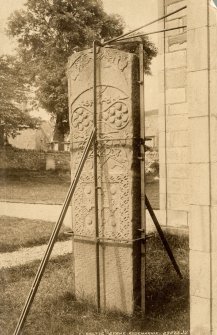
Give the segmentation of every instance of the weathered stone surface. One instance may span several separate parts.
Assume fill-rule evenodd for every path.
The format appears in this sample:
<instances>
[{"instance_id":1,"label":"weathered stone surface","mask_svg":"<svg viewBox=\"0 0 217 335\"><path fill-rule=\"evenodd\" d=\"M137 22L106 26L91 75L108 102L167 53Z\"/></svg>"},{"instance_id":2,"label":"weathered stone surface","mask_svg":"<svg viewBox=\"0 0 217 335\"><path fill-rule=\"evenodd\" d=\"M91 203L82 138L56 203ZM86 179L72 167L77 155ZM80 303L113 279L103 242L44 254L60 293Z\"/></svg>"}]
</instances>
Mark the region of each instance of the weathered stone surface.
<instances>
[{"instance_id":1,"label":"weathered stone surface","mask_svg":"<svg viewBox=\"0 0 217 335\"><path fill-rule=\"evenodd\" d=\"M187 77L186 68L176 68L178 69L167 70L166 73L166 85L167 89L174 88L181 88L185 87L187 83L186 82Z\"/></svg>"},{"instance_id":2,"label":"weathered stone surface","mask_svg":"<svg viewBox=\"0 0 217 335\"><path fill-rule=\"evenodd\" d=\"M168 188L168 195L167 199L168 203L168 209L177 210L183 210L187 212L189 209L189 194L185 194L183 193L177 194L169 193L170 191Z\"/></svg>"},{"instance_id":3,"label":"weathered stone surface","mask_svg":"<svg viewBox=\"0 0 217 335\"><path fill-rule=\"evenodd\" d=\"M189 177L189 164L187 163L184 164L182 163L178 164L168 164L167 167L167 174L168 178L184 179L188 179Z\"/></svg>"},{"instance_id":4,"label":"weathered stone surface","mask_svg":"<svg viewBox=\"0 0 217 335\"><path fill-rule=\"evenodd\" d=\"M190 252L190 266L191 270L190 275L190 291L191 295L200 297L205 298L210 298L210 285L206 285L208 284L210 280L210 256L209 252L204 252L192 250Z\"/></svg>"},{"instance_id":5,"label":"weathered stone surface","mask_svg":"<svg viewBox=\"0 0 217 335\"><path fill-rule=\"evenodd\" d=\"M171 131L167 133L167 146L170 147L188 147L189 145L189 134L188 130L179 130L177 131Z\"/></svg>"},{"instance_id":6,"label":"weathered stone surface","mask_svg":"<svg viewBox=\"0 0 217 335\"><path fill-rule=\"evenodd\" d=\"M140 299L140 257L139 249L130 241L138 235L138 229L141 223L140 218L140 164L137 158L139 154L139 147L137 139L139 138L139 100L138 67L136 58L131 54L106 48L99 48L97 54L97 113L98 135L98 159L99 213L100 261L101 274L100 272L101 302L103 308L115 308L127 313L132 313ZM78 295L84 295L96 300L96 273L95 216L94 187L93 154L90 152L73 198L73 230L75 234L74 249L75 288ZM93 55L91 49L70 56L68 66L70 123L72 150L72 175L74 174L78 165L84 146L93 126Z\"/></svg>"},{"instance_id":7,"label":"weathered stone surface","mask_svg":"<svg viewBox=\"0 0 217 335\"><path fill-rule=\"evenodd\" d=\"M193 250L198 251L209 252L210 248L209 223L210 219L209 214L209 206L205 206L191 205L190 208L190 218L189 233L189 237L190 249Z\"/></svg>"},{"instance_id":8,"label":"weathered stone surface","mask_svg":"<svg viewBox=\"0 0 217 335\"><path fill-rule=\"evenodd\" d=\"M189 181L188 179L184 179L176 178L178 179L172 178L171 177L168 181L168 188L167 186L168 193L177 194L189 194Z\"/></svg>"},{"instance_id":9,"label":"weathered stone surface","mask_svg":"<svg viewBox=\"0 0 217 335\"><path fill-rule=\"evenodd\" d=\"M209 335L211 334L210 329L210 300L208 299L196 296L191 296L190 321L191 319L191 334L194 335Z\"/></svg>"},{"instance_id":10,"label":"weathered stone surface","mask_svg":"<svg viewBox=\"0 0 217 335\"><path fill-rule=\"evenodd\" d=\"M186 50L182 50L180 51L176 51L168 53L167 52L165 56L166 60L166 69L168 69L184 67L186 66Z\"/></svg>"},{"instance_id":11,"label":"weathered stone surface","mask_svg":"<svg viewBox=\"0 0 217 335\"><path fill-rule=\"evenodd\" d=\"M189 121L187 115L171 115L167 117L167 131L169 132L182 131L186 131L188 128Z\"/></svg>"},{"instance_id":12,"label":"weathered stone surface","mask_svg":"<svg viewBox=\"0 0 217 335\"><path fill-rule=\"evenodd\" d=\"M179 147L173 148L169 147L171 148L167 148L167 163L170 164L175 164L188 163L189 161L189 148L187 147Z\"/></svg>"},{"instance_id":13,"label":"weathered stone surface","mask_svg":"<svg viewBox=\"0 0 217 335\"><path fill-rule=\"evenodd\" d=\"M217 69L217 23L216 25L209 28L210 48L210 69Z\"/></svg>"},{"instance_id":14,"label":"weathered stone surface","mask_svg":"<svg viewBox=\"0 0 217 335\"><path fill-rule=\"evenodd\" d=\"M190 152L191 158L191 162L196 163L196 162L200 163L204 163L209 161L209 151L207 150L209 141L209 118L206 116L202 117L198 117L190 118L190 128L191 154Z\"/></svg>"},{"instance_id":15,"label":"weathered stone surface","mask_svg":"<svg viewBox=\"0 0 217 335\"><path fill-rule=\"evenodd\" d=\"M178 2L167 6L166 9L166 13L168 14L175 11L184 6L187 5L187 1L185 0L183 0ZM183 11L181 11L179 12L175 14L174 14L166 19L168 22L168 20L172 20L176 18L179 18L185 15L185 12Z\"/></svg>"},{"instance_id":16,"label":"weathered stone surface","mask_svg":"<svg viewBox=\"0 0 217 335\"><path fill-rule=\"evenodd\" d=\"M190 166L191 172L191 196L190 203L196 205L209 205L210 200L209 198L210 194L209 175L209 163L199 163L201 164L196 163L192 163Z\"/></svg>"},{"instance_id":17,"label":"weathered stone surface","mask_svg":"<svg viewBox=\"0 0 217 335\"><path fill-rule=\"evenodd\" d=\"M199 0L201 1L196 0L193 0L189 1L187 10L188 24L188 29L193 29L203 27L207 25L207 0ZM197 13L197 15L194 14Z\"/></svg>"},{"instance_id":18,"label":"weathered stone surface","mask_svg":"<svg viewBox=\"0 0 217 335\"><path fill-rule=\"evenodd\" d=\"M176 35L169 38L168 40L169 48L174 45L180 44L181 45L185 44L187 41L187 32L184 32L182 27L182 29L180 29L178 36L176 31ZM178 48L181 49L181 47ZM183 49L183 46L182 47Z\"/></svg>"},{"instance_id":19,"label":"weathered stone surface","mask_svg":"<svg viewBox=\"0 0 217 335\"><path fill-rule=\"evenodd\" d=\"M167 212L167 225L173 227L178 228L187 227L188 225L188 212L183 210L174 210L168 209Z\"/></svg>"},{"instance_id":20,"label":"weathered stone surface","mask_svg":"<svg viewBox=\"0 0 217 335\"><path fill-rule=\"evenodd\" d=\"M187 32L188 45L195 46L193 47L188 48L188 71L196 71L203 70L208 68L208 51L207 47L203 47L203 46L207 46L207 31L206 27L201 27L201 28L190 30ZM197 55L196 57L194 56Z\"/></svg>"},{"instance_id":21,"label":"weathered stone surface","mask_svg":"<svg viewBox=\"0 0 217 335\"><path fill-rule=\"evenodd\" d=\"M170 115L179 115L188 114L188 103L186 103L188 102L184 103L169 105L167 107L167 114Z\"/></svg>"},{"instance_id":22,"label":"weathered stone surface","mask_svg":"<svg viewBox=\"0 0 217 335\"><path fill-rule=\"evenodd\" d=\"M200 71L192 72L188 73L188 100L190 116L201 116L208 115L208 71L206 70L202 70L204 71Z\"/></svg>"},{"instance_id":23,"label":"weathered stone surface","mask_svg":"<svg viewBox=\"0 0 217 335\"><path fill-rule=\"evenodd\" d=\"M166 93L166 100L167 104L171 104L180 103L186 102L186 92L185 88L176 88L172 89L168 89Z\"/></svg>"}]
</instances>

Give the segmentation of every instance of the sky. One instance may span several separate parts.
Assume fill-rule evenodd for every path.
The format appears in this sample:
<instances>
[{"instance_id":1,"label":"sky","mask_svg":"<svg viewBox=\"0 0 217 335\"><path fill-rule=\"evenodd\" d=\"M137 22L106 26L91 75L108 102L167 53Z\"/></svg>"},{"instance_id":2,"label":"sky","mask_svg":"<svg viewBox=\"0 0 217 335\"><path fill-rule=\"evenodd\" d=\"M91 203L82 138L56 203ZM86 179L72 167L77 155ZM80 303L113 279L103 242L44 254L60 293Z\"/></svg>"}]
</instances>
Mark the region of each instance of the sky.
<instances>
[{"instance_id":1,"label":"sky","mask_svg":"<svg viewBox=\"0 0 217 335\"><path fill-rule=\"evenodd\" d=\"M103 0L104 9L108 14L115 13L120 15L124 19L126 26L127 31L143 25L148 22L157 18L158 14L157 5L157 0ZM16 46L16 42L11 39L9 39L5 32L6 22L7 24L7 18L16 10L22 9L24 4L27 0L0 0L0 54L13 53ZM155 107L152 102L157 100L152 98L156 93L157 87L156 76L149 77L147 78L148 84L146 90L147 90L146 99L147 109L153 109L157 108L157 102ZM154 59L152 69L153 74L157 74L157 63ZM152 35L151 37L154 43L157 43L157 35ZM149 28L151 30L156 30L157 25ZM44 115L41 116L44 118Z\"/></svg>"},{"instance_id":2,"label":"sky","mask_svg":"<svg viewBox=\"0 0 217 335\"><path fill-rule=\"evenodd\" d=\"M128 30L142 25L148 21L143 18L147 17L151 20L156 17L157 7L157 0L133 0L133 7L132 4L132 0L103 0L104 8L107 13L116 13L122 16L126 24L126 29ZM27 0L0 0L0 54L7 53L12 53L16 45L14 41L8 38L4 31L6 25L7 19L13 11L21 9L26 1Z\"/></svg>"}]
</instances>

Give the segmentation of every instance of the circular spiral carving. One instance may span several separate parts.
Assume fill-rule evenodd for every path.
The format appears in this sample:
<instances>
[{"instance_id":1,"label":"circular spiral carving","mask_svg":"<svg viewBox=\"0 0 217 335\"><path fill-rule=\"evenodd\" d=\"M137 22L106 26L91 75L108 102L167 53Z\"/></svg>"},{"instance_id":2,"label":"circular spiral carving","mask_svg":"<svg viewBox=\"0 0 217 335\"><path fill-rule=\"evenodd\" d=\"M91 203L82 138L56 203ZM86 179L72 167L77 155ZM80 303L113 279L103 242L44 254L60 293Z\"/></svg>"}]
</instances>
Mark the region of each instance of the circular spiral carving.
<instances>
[{"instance_id":1,"label":"circular spiral carving","mask_svg":"<svg viewBox=\"0 0 217 335\"><path fill-rule=\"evenodd\" d=\"M90 124L90 118L88 110L84 108L80 107L73 112L72 119L72 123L73 127L79 129L77 130L82 131L86 129Z\"/></svg>"},{"instance_id":2,"label":"circular spiral carving","mask_svg":"<svg viewBox=\"0 0 217 335\"><path fill-rule=\"evenodd\" d=\"M123 127L127 124L129 118L129 114L127 106L124 103L120 102L116 102L108 109L103 113L103 117L104 121L108 122L113 125L117 128L119 128L119 129Z\"/></svg>"}]
</instances>

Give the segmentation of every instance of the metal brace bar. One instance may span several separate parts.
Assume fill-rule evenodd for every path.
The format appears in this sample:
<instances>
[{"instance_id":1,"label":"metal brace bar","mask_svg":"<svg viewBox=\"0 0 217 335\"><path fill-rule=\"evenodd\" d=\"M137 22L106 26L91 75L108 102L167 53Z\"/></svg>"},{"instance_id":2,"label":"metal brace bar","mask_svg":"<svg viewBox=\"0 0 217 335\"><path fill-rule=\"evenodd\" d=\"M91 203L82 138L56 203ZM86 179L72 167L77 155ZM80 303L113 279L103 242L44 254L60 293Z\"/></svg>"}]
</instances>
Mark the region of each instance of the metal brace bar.
<instances>
[{"instance_id":1,"label":"metal brace bar","mask_svg":"<svg viewBox=\"0 0 217 335\"><path fill-rule=\"evenodd\" d=\"M145 196L145 204L154 223L159 235L162 242L169 257L172 263L175 270L180 278L183 279L183 277L179 267L176 261L171 249L162 229L154 212L147 196Z\"/></svg>"},{"instance_id":2,"label":"metal brace bar","mask_svg":"<svg viewBox=\"0 0 217 335\"><path fill-rule=\"evenodd\" d=\"M104 46L113 42L121 38L129 35L133 33L146 27L151 25L164 19L185 9L188 7L186 6L184 6L172 12L157 19L150 22L131 31L121 35L115 38L113 38L103 43L102 42L102 46Z\"/></svg>"}]
</instances>

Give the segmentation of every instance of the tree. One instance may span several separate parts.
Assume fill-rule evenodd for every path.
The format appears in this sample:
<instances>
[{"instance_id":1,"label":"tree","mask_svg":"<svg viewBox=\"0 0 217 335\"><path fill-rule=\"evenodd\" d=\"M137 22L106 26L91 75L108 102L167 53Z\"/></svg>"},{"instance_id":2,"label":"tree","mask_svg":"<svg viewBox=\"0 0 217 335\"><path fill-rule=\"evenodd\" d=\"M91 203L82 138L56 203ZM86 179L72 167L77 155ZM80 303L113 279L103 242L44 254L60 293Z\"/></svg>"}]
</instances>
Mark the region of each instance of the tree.
<instances>
[{"instance_id":1,"label":"tree","mask_svg":"<svg viewBox=\"0 0 217 335\"><path fill-rule=\"evenodd\" d=\"M15 57L4 55L0 56L0 145L3 145L5 140L9 136L15 137L19 130L23 126L27 126L33 128L37 125L37 119L31 117L28 112L24 107L26 100L26 88L22 73L22 68L15 58Z\"/></svg>"},{"instance_id":2,"label":"tree","mask_svg":"<svg viewBox=\"0 0 217 335\"><path fill-rule=\"evenodd\" d=\"M67 80L65 72L67 60L74 50L80 50L92 46L93 39L108 39L120 35L123 31L123 21L119 16L106 14L103 9L102 1L98 0L27 0L25 6L26 10L17 11L9 18L8 27L8 31L10 35L17 38L19 53L25 65L26 73L29 83L35 83L37 89L37 97L41 106L51 113L56 116L57 128L62 135L68 131L68 103ZM149 51L147 59L151 59L154 55L153 51L154 47L150 48L151 44L146 44Z\"/></svg>"}]
</instances>

